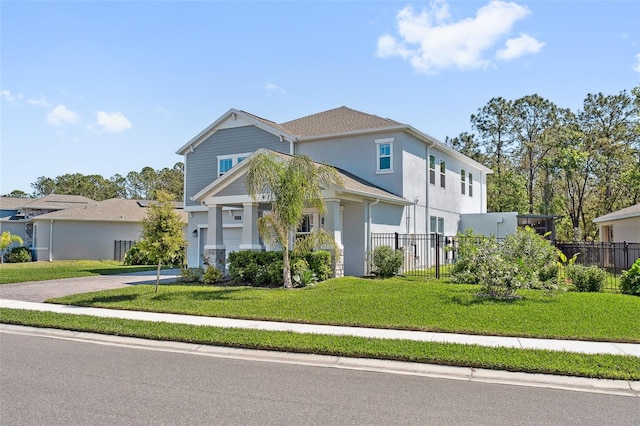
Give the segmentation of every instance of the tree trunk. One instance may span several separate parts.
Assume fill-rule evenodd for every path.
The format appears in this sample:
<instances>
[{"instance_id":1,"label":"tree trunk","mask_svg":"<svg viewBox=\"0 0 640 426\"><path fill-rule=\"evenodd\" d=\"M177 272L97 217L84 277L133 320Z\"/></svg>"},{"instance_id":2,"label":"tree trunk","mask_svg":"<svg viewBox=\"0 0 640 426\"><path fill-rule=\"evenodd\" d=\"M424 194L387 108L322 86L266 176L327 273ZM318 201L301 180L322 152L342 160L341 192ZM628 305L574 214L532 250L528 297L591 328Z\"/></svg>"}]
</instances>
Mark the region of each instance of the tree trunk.
<instances>
[{"instance_id":1,"label":"tree trunk","mask_svg":"<svg viewBox=\"0 0 640 426\"><path fill-rule=\"evenodd\" d=\"M159 282L160 277L161 265L161 260L159 260L157 271L156 283L155 288L155 292L157 295Z\"/></svg>"},{"instance_id":2,"label":"tree trunk","mask_svg":"<svg viewBox=\"0 0 640 426\"><path fill-rule=\"evenodd\" d=\"M288 246L284 244L283 249L283 282L284 288L291 288L293 287L291 279L290 267L289 252Z\"/></svg>"}]
</instances>

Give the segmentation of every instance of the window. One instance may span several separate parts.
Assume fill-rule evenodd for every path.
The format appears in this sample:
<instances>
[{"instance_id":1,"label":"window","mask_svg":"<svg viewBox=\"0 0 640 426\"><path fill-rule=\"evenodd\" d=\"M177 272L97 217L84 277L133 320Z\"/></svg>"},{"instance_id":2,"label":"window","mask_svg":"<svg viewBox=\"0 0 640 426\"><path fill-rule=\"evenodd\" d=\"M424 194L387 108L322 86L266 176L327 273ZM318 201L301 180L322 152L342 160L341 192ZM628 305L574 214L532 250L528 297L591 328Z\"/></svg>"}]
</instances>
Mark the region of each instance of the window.
<instances>
[{"instance_id":1,"label":"window","mask_svg":"<svg viewBox=\"0 0 640 426\"><path fill-rule=\"evenodd\" d=\"M462 169L460 174L461 180L461 194L465 194L466 187L465 174L465 170Z\"/></svg>"},{"instance_id":2,"label":"window","mask_svg":"<svg viewBox=\"0 0 640 426\"><path fill-rule=\"evenodd\" d=\"M430 183L435 185L435 156L431 155L429 157L429 167L430 177L429 179Z\"/></svg>"},{"instance_id":3,"label":"window","mask_svg":"<svg viewBox=\"0 0 640 426\"><path fill-rule=\"evenodd\" d=\"M377 154L377 166L376 173L393 173L393 144L394 138L387 138L383 139L379 139L375 140L376 144Z\"/></svg>"},{"instance_id":4,"label":"window","mask_svg":"<svg viewBox=\"0 0 640 426\"><path fill-rule=\"evenodd\" d=\"M471 197L473 197L473 176L470 172L468 175L468 183L469 181L468 190L468 195Z\"/></svg>"},{"instance_id":5,"label":"window","mask_svg":"<svg viewBox=\"0 0 640 426\"><path fill-rule=\"evenodd\" d=\"M245 153L243 154L239 154L218 156L218 176L221 176L227 172L241 161L248 157L251 154Z\"/></svg>"},{"instance_id":6,"label":"window","mask_svg":"<svg viewBox=\"0 0 640 426\"><path fill-rule=\"evenodd\" d=\"M440 217L431 216L430 219L430 232L433 233L444 234L444 218Z\"/></svg>"},{"instance_id":7,"label":"window","mask_svg":"<svg viewBox=\"0 0 640 426\"><path fill-rule=\"evenodd\" d=\"M440 185L443 189L446 185L445 181L446 171L446 165L444 160L441 160L440 163Z\"/></svg>"}]
</instances>

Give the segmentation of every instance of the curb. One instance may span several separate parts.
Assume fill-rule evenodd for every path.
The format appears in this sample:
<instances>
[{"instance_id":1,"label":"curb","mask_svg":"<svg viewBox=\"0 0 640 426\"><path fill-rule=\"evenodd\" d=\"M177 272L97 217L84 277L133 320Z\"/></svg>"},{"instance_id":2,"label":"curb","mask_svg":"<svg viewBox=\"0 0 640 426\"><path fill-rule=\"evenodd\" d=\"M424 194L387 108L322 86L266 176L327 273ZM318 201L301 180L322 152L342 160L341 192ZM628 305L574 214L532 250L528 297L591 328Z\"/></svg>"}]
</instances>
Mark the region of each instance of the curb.
<instances>
[{"instance_id":1,"label":"curb","mask_svg":"<svg viewBox=\"0 0 640 426\"><path fill-rule=\"evenodd\" d=\"M175 342L169 342L63 330L0 324L0 333L7 333L125 347L136 349L170 352L212 357L228 358L260 362L284 363L317 367L345 369L404 375L485 383L533 387L605 394L640 398L640 381L611 380L552 375L512 372L462 367L456 367L395 361L331 356L233 348Z\"/></svg>"}]
</instances>

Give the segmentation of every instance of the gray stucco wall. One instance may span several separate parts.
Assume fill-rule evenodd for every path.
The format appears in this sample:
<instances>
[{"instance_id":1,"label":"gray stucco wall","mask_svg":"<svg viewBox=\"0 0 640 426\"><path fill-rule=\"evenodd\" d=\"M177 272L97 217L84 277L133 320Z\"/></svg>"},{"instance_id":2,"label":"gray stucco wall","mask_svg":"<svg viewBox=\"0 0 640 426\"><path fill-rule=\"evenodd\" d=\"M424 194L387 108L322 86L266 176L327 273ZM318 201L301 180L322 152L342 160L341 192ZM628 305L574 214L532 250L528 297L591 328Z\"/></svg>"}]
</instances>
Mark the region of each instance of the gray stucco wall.
<instances>
[{"instance_id":1,"label":"gray stucco wall","mask_svg":"<svg viewBox=\"0 0 640 426\"><path fill-rule=\"evenodd\" d=\"M474 233L489 236L494 236L498 238L503 238L510 234L515 233L517 228L517 212L493 212L495 213L471 214L462 214L460 218L459 231L463 232L468 229L473 229Z\"/></svg>"},{"instance_id":2,"label":"gray stucco wall","mask_svg":"<svg viewBox=\"0 0 640 426\"><path fill-rule=\"evenodd\" d=\"M348 276L362 276L365 274L366 244L366 225L365 221L366 209L367 203L344 203L343 218L344 274Z\"/></svg>"},{"instance_id":3,"label":"gray stucco wall","mask_svg":"<svg viewBox=\"0 0 640 426\"><path fill-rule=\"evenodd\" d=\"M213 181L218 177L218 156L253 152L259 148L265 148L280 152L289 153L289 143L280 141L278 137L254 126L239 127L219 130L195 147L193 152L188 152L185 156L185 206L194 206L200 204L190 200L190 198Z\"/></svg>"},{"instance_id":4,"label":"gray stucco wall","mask_svg":"<svg viewBox=\"0 0 640 426\"><path fill-rule=\"evenodd\" d=\"M403 142L408 136L400 132L391 132L368 135L364 135L325 140L306 142L301 142L296 145L296 154L302 154L307 155L317 162L324 163L343 169L384 189L397 195L402 195L402 150ZM377 174L377 147L375 139L394 138L393 147L393 173L387 173Z\"/></svg>"},{"instance_id":5,"label":"gray stucco wall","mask_svg":"<svg viewBox=\"0 0 640 426\"><path fill-rule=\"evenodd\" d=\"M113 260L114 254L114 240L139 240L142 230L140 223L89 222L81 221L63 221L59 220L52 223L48 221L36 221L35 238L35 248L38 260L49 260L49 252L53 260L70 260L79 259L102 260ZM54 238L50 239L50 229L52 229Z\"/></svg>"}]
</instances>

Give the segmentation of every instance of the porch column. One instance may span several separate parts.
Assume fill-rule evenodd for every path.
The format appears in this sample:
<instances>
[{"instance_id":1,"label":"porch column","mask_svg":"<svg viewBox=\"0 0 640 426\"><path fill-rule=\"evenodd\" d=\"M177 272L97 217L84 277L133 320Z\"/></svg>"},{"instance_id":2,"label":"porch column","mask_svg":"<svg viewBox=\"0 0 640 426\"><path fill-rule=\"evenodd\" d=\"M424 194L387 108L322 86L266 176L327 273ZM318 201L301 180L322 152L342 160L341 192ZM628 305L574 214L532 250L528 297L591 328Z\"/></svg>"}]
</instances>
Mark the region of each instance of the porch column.
<instances>
[{"instance_id":1,"label":"porch column","mask_svg":"<svg viewBox=\"0 0 640 426\"><path fill-rule=\"evenodd\" d=\"M221 271L226 275L226 253L223 238L222 213L222 206L218 205L208 205L208 220L207 243L204 247L203 257L207 259L210 265L217 267Z\"/></svg>"},{"instance_id":2,"label":"porch column","mask_svg":"<svg viewBox=\"0 0 640 426\"><path fill-rule=\"evenodd\" d=\"M344 276L344 253L342 241L342 234L343 230L342 219L342 212L340 202L338 199L330 199L325 201L327 211L326 212L324 222L324 230L334 237L338 251L339 252L333 252L333 269L334 277L338 278Z\"/></svg>"},{"instance_id":3,"label":"porch column","mask_svg":"<svg viewBox=\"0 0 640 426\"><path fill-rule=\"evenodd\" d=\"M262 247L259 241L259 236L257 222L259 214L258 211L258 203L243 203L243 218L242 241L239 247L242 250L248 250L261 251Z\"/></svg>"}]
</instances>

